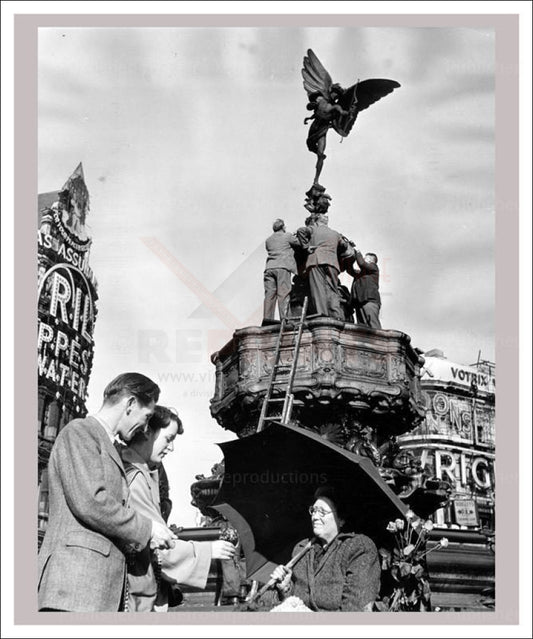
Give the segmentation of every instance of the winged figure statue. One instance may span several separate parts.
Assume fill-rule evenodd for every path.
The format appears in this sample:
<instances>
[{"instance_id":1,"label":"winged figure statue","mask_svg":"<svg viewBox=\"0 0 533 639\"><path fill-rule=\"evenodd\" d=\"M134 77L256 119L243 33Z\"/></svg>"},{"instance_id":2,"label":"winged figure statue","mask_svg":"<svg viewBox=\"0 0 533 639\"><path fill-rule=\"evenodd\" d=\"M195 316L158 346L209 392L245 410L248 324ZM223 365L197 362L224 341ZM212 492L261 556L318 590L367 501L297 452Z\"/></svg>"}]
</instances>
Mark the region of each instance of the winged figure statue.
<instances>
[{"instance_id":1,"label":"winged figure statue","mask_svg":"<svg viewBox=\"0 0 533 639\"><path fill-rule=\"evenodd\" d=\"M314 180L317 184L324 163L327 131L332 127L341 137L346 137L351 131L359 113L400 86L398 82L387 79L371 79L360 81L345 89L338 84L333 83L330 75L313 51L309 49L304 57L302 70L303 84L308 96L309 103L306 108L314 114L304 119L304 125L312 120L307 139L308 150L317 155L316 171Z\"/></svg>"}]
</instances>

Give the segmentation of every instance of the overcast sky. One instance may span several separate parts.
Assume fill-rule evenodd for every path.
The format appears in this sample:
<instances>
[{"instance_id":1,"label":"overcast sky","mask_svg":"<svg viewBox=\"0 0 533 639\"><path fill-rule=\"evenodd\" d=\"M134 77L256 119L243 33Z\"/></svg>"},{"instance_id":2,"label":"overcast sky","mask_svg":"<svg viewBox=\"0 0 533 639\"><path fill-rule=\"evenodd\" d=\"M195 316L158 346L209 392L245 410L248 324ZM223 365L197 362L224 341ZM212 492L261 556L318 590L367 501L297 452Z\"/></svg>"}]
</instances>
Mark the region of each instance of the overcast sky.
<instances>
[{"instance_id":1,"label":"overcast sky","mask_svg":"<svg viewBox=\"0 0 533 639\"><path fill-rule=\"evenodd\" d=\"M93 240L90 263L100 284L94 363L87 404L90 412L98 410L104 386L118 373L135 369L150 376L162 387L161 403L177 407L186 428L167 464L175 507L170 522L194 525L196 512L190 505L189 487L196 473L207 474L222 455L214 443L233 438L210 417L209 402L214 390L214 368L208 357L230 339L233 329L261 323L264 242L276 217L282 217L291 231L305 220L304 194L313 181L315 156L306 149L306 97L300 73L305 52L312 47L335 81L346 87L359 79L390 78L402 84L399 89L361 113L349 137L343 141L330 131L321 181L331 195L330 226L347 235L363 251L377 252L382 270L382 327L404 331L420 349L440 348L451 361L466 364L494 356L494 31L460 28L286 28L39 28L39 193L59 189L81 160L92 203L87 225Z\"/></svg>"}]
</instances>

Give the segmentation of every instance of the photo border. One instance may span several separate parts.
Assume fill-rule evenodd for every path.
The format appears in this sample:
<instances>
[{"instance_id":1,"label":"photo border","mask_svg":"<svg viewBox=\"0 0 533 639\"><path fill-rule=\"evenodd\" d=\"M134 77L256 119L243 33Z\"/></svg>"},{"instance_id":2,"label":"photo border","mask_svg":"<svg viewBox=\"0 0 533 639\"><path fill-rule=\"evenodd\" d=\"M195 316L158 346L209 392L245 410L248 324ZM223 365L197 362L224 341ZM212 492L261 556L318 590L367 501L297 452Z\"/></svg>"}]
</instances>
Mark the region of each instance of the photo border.
<instances>
[{"instance_id":1,"label":"photo border","mask_svg":"<svg viewBox=\"0 0 533 639\"><path fill-rule=\"evenodd\" d=\"M14 444L15 536L14 553L17 558L14 588L15 624L65 624L65 614L36 613L36 573L37 453L35 423L37 392L37 376L29 373L35 369L35 344L27 335L36 335L36 286L37 260L34 211L37 198L37 36L39 27L338 27L437 27L494 28L496 36L495 86L496 120L495 138L496 158L496 360L498 371L496 426L497 437L496 476L497 495L496 516L498 531L496 538L496 608L495 612L387 613L369 615L362 613L318 613L311 621L307 615L295 613L274 618L266 613L179 613L179 617L135 613L135 624L194 625L198 624L273 625L335 624L376 625L420 624L437 625L458 623L466 625L518 624L518 553L518 427L519 421L518 386L518 175L518 41L519 15L367 15L363 14L313 15L188 15L184 14L122 15L35 14L15 16L15 392ZM133 620L122 613L102 613L86 614L68 613L68 624L113 624L126 625ZM505 263L505 270L497 266Z\"/></svg>"}]
</instances>

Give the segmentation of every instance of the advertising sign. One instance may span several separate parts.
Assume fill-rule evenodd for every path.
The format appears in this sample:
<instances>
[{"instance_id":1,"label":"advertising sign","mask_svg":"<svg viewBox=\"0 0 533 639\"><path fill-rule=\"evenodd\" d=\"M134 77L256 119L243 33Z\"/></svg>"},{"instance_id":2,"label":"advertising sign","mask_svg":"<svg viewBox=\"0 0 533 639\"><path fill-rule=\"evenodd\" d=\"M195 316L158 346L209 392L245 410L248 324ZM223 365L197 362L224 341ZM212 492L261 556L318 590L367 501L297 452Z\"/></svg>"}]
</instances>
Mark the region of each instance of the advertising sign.
<instances>
[{"instance_id":1,"label":"advertising sign","mask_svg":"<svg viewBox=\"0 0 533 639\"><path fill-rule=\"evenodd\" d=\"M426 357L422 377L422 381L436 381L451 382L458 385L470 388L475 387L478 391L490 393L495 393L495 376L493 371L479 369L473 366L467 366L451 362L446 359L435 357Z\"/></svg>"},{"instance_id":2,"label":"advertising sign","mask_svg":"<svg viewBox=\"0 0 533 639\"><path fill-rule=\"evenodd\" d=\"M454 509L456 523L459 525L470 526L479 526L479 521L476 503L475 500L459 499L454 501L453 505Z\"/></svg>"},{"instance_id":3,"label":"advertising sign","mask_svg":"<svg viewBox=\"0 0 533 639\"><path fill-rule=\"evenodd\" d=\"M65 263L52 266L41 278L39 288L38 355L38 364L39 384L56 385L63 396L68 395L73 405L79 405L85 401L93 354L93 336L95 313L95 307L90 285L84 274L78 267Z\"/></svg>"}]
</instances>

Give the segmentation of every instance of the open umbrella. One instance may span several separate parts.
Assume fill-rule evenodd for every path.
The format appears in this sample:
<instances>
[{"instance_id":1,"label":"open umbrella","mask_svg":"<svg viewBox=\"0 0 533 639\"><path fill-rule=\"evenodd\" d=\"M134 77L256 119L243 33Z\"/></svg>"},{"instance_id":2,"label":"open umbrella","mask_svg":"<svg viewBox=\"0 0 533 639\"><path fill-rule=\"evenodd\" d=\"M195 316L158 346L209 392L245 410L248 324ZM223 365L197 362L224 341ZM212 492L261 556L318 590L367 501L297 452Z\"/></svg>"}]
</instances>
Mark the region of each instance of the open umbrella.
<instances>
[{"instance_id":1,"label":"open umbrella","mask_svg":"<svg viewBox=\"0 0 533 639\"><path fill-rule=\"evenodd\" d=\"M354 531L368 535L378 546L390 544L390 534L385 531L388 522L404 515L407 508L385 483L370 460L342 449L312 432L295 426L274 423L261 432L241 439L219 444L224 454L225 472L221 487L211 506L230 521L239 533L246 559L248 577L265 583L276 565L287 562L296 543L312 533L308 508L316 489L330 483L339 488L349 504L349 521Z\"/></svg>"}]
</instances>

